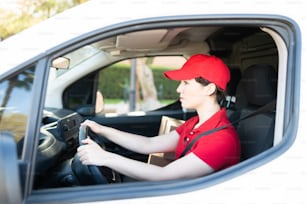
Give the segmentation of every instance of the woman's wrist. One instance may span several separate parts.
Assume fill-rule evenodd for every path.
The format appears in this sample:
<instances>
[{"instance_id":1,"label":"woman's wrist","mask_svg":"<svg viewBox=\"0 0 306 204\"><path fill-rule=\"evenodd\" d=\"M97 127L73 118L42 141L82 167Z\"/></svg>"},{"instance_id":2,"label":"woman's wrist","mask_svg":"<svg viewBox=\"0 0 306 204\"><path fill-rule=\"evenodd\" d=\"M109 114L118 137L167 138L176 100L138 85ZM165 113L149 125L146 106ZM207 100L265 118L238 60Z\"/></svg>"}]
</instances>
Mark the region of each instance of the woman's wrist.
<instances>
[{"instance_id":1,"label":"woman's wrist","mask_svg":"<svg viewBox=\"0 0 306 204\"><path fill-rule=\"evenodd\" d=\"M104 154L103 159L103 166L108 166L106 167L112 168L112 162L117 160L116 159L116 158L118 155L111 152L106 151Z\"/></svg>"}]
</instances>

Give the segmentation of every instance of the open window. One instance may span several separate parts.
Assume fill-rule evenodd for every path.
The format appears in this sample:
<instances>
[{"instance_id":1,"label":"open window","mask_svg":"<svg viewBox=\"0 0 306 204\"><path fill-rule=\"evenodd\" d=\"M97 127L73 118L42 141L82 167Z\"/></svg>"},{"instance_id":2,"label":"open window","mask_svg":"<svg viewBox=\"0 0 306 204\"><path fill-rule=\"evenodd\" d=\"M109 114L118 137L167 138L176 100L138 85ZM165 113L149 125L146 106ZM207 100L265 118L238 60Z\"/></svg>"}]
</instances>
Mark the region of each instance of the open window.
<instances>
[{"instance_id":1,"label":"open window","mask_svg":"<svg viewBox=\"0 0 306 204\"><path fill-rule=\"evenodd\" d=\"M102 185L90 190L90 195L95 194L92 200L109 200L117 192L121 192L116 198L152 196L185 192L198 188L205 188L238 176L252 169L257 168L279 156L290 147L295 135L287 132L286 128L296 130L291 121L296 120L296 116L290 111L294 106L294 101L298 96L294 88L294 82L299 72L295 57L296 53L296 33L292 30L293 25L289 22L284 23L284 19L256 18L228 18L224 16L224 21L217 20L207 17L194 21L187 17L174 21L170 20L159 25L143 20L142 24L129 22L125 28L119 26L111 31L102 29L93 34L79 39L78 44L71 44L71 48L66 46L52 55L69 57L71 68L64 70L50 68L45 107L57 116L55 121L59 124L56 128L47 124L47 130L63 141L75 142L78 138L76 131L81 121L89 117L99 123L134 133L152 136L159 134L162 116L169 116L181 121L192 117L195 113L188 110L183 110L170 92L175 92L175 85L171 89L169 84L164 85L162 81L162 74L154 76L155 95L158 102L165 101L162 106L157 106L151 109L144 109L144 100L137 104L138 98L148 99L143 92L137 92L139 79L130 80L137 75L131 67L137 66L137 60L164 59L170 59L168 69L177 68L181 62L175 59L185 60L191 55L197 53L203 53L215 55L223 59L231 70L238 69L241 76L233 85L232 90L229 94L230 101L224 103L230 113L239 111L241 103L250 103L239 95L239 88L245 89L247 95L256 93L245 85L239 85L248 71L249 67L260 64L271 68L275 74L275 79L270 74L267 79L275 83L275 89L276 109L269 113L273 115L273 121L269 127L269 140L272 144L262 151L249 157L237 165L205 177L199 178L189 181L180 180L165 182L135 182L127 184ZM75 186L79 186L75 175L71 171L70 167L72 156L65 154L66 161L60 160L53 166L45 170L43 177L39 176L41 186L36 186L34 197L44 193L51 189L62 189L56 193L70 201ZM104 141L109 150L136 160L147 162L149 155L141 155L130 152L108 141ZM88 115L78 111L79 106L89 105L96 110L98 99L97 91L102 93L104 104L104 113L92 111ZM88 186L82 186L80 193L89 194ZM113 111L115 105L122 103L118 106L126 111ZM253 122L245 125L242 129L248 131ZM76 145L72 145L70 152L76 152ZM172 126L171 120L163 131ZM155 71L161 68L152 66ZM257 77L260 72L254 71ZM113 96L113 92L120 93ZM257 129L262 125L258 123ZM252 106L252 111L257 109ZM115 91L119 87L120 91Z\"/></svg>"}]
</instances>

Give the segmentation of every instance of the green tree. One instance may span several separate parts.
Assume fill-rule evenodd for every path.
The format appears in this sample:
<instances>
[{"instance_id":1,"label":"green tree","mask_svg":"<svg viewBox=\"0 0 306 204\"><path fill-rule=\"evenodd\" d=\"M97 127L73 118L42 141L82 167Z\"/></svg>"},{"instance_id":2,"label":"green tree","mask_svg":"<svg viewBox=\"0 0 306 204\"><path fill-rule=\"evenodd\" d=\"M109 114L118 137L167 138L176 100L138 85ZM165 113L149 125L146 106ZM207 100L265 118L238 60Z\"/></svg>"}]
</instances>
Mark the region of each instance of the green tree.
<instances>
[{"instance_id":1,"label":"green tree","mask_svg":"<svg viewBox=\"0 0 306 204\"><path fill-rule=\"evenodd\" d=\"M68 1L56 0L18 0L17 3L17 8L13 11L7 11L0 8L0 41L23 30L48 18L67 9L87 1L89 0L72 0Z\"/></svg>"}]
</instances>

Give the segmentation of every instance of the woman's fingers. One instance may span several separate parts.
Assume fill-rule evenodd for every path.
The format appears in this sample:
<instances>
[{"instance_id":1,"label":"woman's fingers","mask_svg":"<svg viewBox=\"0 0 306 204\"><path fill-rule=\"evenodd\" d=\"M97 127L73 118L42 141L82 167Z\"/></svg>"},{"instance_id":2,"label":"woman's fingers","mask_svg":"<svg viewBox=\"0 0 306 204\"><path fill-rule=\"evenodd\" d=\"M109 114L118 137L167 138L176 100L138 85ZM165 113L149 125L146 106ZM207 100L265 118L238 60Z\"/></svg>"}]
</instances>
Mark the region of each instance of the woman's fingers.
<instances>
[{"instance_id":1,"label":"woman's fingers","mask_svg":"<svg viewBox=\"0 0 306 204\"><path fill-rule=\"evenodd\" d=\"M93 121L89 120L85 120L82 124L81 122L81 126L86 126L92 130L94 132L98 132L100 125L97 123Z\"/></svg>"},{"instance_id":2,"label":"woman's fingers","mask_svg":"<svg viewBox=\"0 0 306 204\"><path fill-rule=\"evenodd\" d=\"M100 165L101 161L103 158L104 150L96 143L91 139L88 136L86 139L82 140L82 143L86 145L79 146L77 150L77 155L82 163L86 165L90 165L88 164L95 165Z\"/></svg>"},{"instance_id":3,"label":"woman's fingers","mask_svg":"<svg viewBox=\"0 0 306 204\"><path fill-rule=\"evenodd\" d=\"M80 141L84 144L92 144L95 142L92 140L87 136L84 140Z\"/></svg>"}]
</instances>

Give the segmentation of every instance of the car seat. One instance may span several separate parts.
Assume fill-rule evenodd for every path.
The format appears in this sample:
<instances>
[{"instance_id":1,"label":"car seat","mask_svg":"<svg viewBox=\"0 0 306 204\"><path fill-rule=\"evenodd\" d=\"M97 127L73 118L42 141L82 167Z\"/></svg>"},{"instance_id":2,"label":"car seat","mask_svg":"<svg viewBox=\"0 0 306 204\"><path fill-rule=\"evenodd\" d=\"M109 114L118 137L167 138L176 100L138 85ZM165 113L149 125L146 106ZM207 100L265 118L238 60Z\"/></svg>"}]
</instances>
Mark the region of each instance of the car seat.
<instances>
[{"instance_id":1,"label":"car seat","mask_svg":"<svg viewBox=\"0 0 306 204\"><path fill-rule=\"evenodd\" d=\"M233 110L235 109L236 93L237 87L241 78L241 71L239 67L230 67L230 75L231 77L226 89L226 99L224 103L225 104L220 104L223 106L228 110Z\"/></svg>"},{"instance_id":2,"label":"car seat","mask_svg":"<svg viewBox=\"0 0 306 204\"><path fill-rule=\"evenodd\" d=\"M231 121L237 120L237 118L241 118L255 111L259 108L275 100L277 91L277 76L276 72L272 66L264 64L257 64L249 67L243 72L242 77L237 87L236 96L236 112L230 118ZM275 111L261 113L239 122L236 127L241 143L241 159L242 161L258 154L268 149L273 146L275 119Z\"/></svg>"},{"instance_id":3,"label":"car seat","mask_svg":"<svg viewBox=\"0 0 306 204\"><path fill-rule=\"evenodd\" d=\"M235 102L236 104L236 93L237 87L241 79L241 71L239 67L230 67L230 74L231 78L227 86L226 91L225 100L221 102L221 104L220 105L225 108L226 108L226 113L228 117L229 118L233 118L236 111Z\"/></svg>"}]
</instances>

